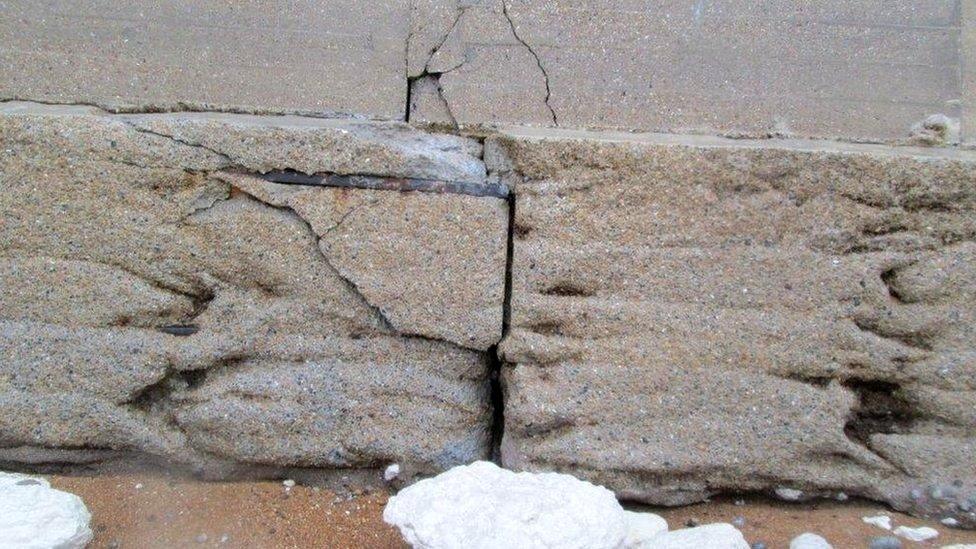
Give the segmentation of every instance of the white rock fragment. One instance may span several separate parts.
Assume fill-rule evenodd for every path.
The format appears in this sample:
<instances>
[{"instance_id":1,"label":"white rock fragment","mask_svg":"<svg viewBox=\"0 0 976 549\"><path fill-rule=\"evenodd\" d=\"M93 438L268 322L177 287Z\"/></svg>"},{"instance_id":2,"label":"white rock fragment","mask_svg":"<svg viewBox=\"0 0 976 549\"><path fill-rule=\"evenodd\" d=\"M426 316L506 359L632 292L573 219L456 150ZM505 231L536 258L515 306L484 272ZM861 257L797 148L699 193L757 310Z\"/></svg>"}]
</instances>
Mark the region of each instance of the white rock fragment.
<instances>
[{"instance_id":1,"label":"white rock fragment","mask_svg":"<svg viewBox=\"0 0 976 549\"><path fill-rule=\"evenodd\" d=\"M803 496L803 492L800 490L783 487L779 487L774 490L775 495L779 498L783 500L790 501L797 501Z\"/></svg>"},{"instance_id":2,"label":"white rock fragment","mask_svg":"<svg viewBox=\"0 0 976 549\"><path fill-rule=\"evenodd\" d=\"M959 525L959 521L956 519L951 517L947 517L940 520L940 523L946 526L951 527L956 527Z\"/></svg>"},{"instance_id":3,"label":"white rock fragment","mask_svg":"<svg viewBox=\"0 0 976 549\"><path fill-rule=\"evenodd\" d=\"M290 489L294 487L296 485L296 481L292 479L287 479L282 482L282 483L286 489Z\"/></svg>"},{"instance_id":4,"label":"white rock fragment","mask_svg":"<svg viewBox=\"0 0 976 549\"><path fill-rule=\"evenodd\" d=\"M808 532L795 537L790 544L790 549L832 549L832 546L821 536Z\"/></svg>"},{"instance_id":5,"label":"white rock fragment","mask_svg":"<svg viewBox=\"0 0 976 549\"><path fill-rule=\"evenodd\" d=\"M877 515L879 516L862 517L862 522L890 531L892 528L891 517L883 515Z\"/></svg>"},{"instance_id":6,"label":"white rock fragment","mask_svg":"<svg viewBox=\"0 0 976 549\"><path fill-rule=\"evenodd\" d=\"M400 473L400 467L398 463L393 463L386 467L384 471L383 477L385 481L390 482L397 478Z\"/></svg>"},{"instance_id":7,"label":"white rock fragment","mask_svg":"<svg viewBox=\"0 0 976 549\"><path fill-rule=\"evenodd\" d=\"M44 479L0 472L0 547L15 547L19 549L79 549L85 547L92 538L92 532L89 527L91 516L81 499L72 494L50 488L49 483Z\"/></svg>"},{"instance_id":8,"label":"white rock fragment","mask_svg":"<svg viewBox=\"0 0 976 549\"><path fill-rule=\"evenodd\" d=\"M676 530L660 534L639 545L626 547L631 549L749 549L749 545L744 538L739 530L727 523L716 523L690 528Z\"/></svg>"},{"instance_id":9,"label":"white rock fragment","mask_svg":"<svg viewBox=\"0 0 976 549\"><path fill-rule=\"evenodd\" d=\"M942 546L941 549L976 549L976 544L954 544L952 545Z\"/></svg>"},{"instance_id":10,"label":"white rock fragment","mask_svg":"<svg viewBox=\"0 0 976 549\"><path fill-rule=\"evenodd\" d=\"M938 537L938 531L932 528L923 526L915 528L900 526L893 531L895 535L914 541L924 541Z\"/></svg>"},{"instance_id":11,"label":"white rock fragment","mask_svg":"<svg viewBox=\"0 0 976 549\"><path fill-rule=\"evenodd\" d=\"M636 548L641 547L653 538L668 531L668 525L665 519L653 513L643 513L627 511L623 511L627 527L627 531L624 542L624 547L631 548Z\"/></svg>"},{"instance_id":12,"label":"white rock fragment","mask_svg":"<svg viewBox=\"0 0 976 549\"><path fill-rule=\"evenodd\" d=\"M627 534L627 524L622 508L609 490L569 476L555 473L514 473L487 462L476 462L467 466L459 466L437 476L415 483L389 499L383 514L385 522L397 527L404 538L414 549L441 549L521 547L546 547L608 549L621 547Z\"/></svg>"}]
</instances>

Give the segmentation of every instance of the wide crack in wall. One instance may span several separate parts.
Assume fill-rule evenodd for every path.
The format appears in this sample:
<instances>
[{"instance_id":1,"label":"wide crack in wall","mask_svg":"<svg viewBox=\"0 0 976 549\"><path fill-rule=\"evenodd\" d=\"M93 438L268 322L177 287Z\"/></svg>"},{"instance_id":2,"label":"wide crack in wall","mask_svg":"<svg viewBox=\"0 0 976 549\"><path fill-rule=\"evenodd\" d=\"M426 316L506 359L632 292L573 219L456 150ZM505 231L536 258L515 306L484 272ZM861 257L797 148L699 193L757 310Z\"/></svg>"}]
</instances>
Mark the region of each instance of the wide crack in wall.
<instances>
[{"instance_id":1,"label":"wide crack in wall","mask_svg":"<svg viewBox=\"0 0 976 549\"><path fill-rule=\"evenodd\" d=\"M494 458L512 469L563 470L609 486L622 498L662 504L688 503L720 493L796 488L811 496L846 492L973 525L976 432L973 312L976 308L976 162L971 153L811 142L521 131L492 135L483 140L422 132L403 124L206 114L110 116L98 111L8 104L0 117L3 231L0 306L0 456L6 463L91 462L148 455L222 477L288 468L372 471L397 461L408 478L478 459Z\"/></svg>"}]
</instances>

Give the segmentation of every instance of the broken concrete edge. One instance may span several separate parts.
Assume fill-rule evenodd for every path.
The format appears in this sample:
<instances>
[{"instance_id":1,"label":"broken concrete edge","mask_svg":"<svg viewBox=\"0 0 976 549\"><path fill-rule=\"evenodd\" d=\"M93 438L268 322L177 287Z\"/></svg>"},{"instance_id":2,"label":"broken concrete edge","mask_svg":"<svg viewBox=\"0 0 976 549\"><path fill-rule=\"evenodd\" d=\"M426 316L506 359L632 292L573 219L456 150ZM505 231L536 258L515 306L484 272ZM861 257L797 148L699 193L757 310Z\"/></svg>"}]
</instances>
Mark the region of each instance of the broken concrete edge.
<instances>
[{"instance_id":1,"label":"broken concrete edge","mask_svg":"<svg viewBox=\"0 0 976 549\"><path fill-rule=\"evenodd\" d=\"M165 139L192 149L206 157L200 165L209 169L235 170L261 174L277 171L292 171L310 175L327 174L411 179L460 183L462 189L471 189L486 183L486 170L482 159L482 145L478 140L451 134L422 132L402 122L376 122L329 118L314 118L290 115L268 116L219 112L192 112L149 114L112 114L87 106L7 102L0 104L0 115L31 117L92 117L124 125L152 139ZM432 190L451 192L450 188ZM499 194L495 190L484 195Z\"/></svg>"}]
</instances>

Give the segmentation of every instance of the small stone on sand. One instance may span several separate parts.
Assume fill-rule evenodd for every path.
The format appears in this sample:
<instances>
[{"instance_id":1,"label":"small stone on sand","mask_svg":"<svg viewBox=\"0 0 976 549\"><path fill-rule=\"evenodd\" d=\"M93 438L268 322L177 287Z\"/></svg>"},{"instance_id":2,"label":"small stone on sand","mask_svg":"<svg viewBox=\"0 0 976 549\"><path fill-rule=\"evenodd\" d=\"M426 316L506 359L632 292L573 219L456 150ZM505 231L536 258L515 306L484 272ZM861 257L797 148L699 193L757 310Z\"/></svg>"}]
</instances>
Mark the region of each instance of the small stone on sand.
<instances>
[{"instance_id":1,"label":"small stone on sand","mask_svg":"<svg viewBox=\"0 0 976 549\"><path fill-rule=\"evenodd\" d=\"M868 524L870 524L889 531L892 530L891 517L884 515L877 515L879 516L862 517L862 521Z\"/></svg>"},{"instance_id":2,"label":"small stone on sand","mask_svg":"<svg viewBox=\"0 0 976 549\"><path fill-rule=\"evenodd\" d=\"M894 534L913 541L925 541L931 539L933 539L938 536L938 531L932 528L923 526L915 528L900 526L894 530Z\"/></svg>"},{"instance_id":3,"label":"small stone on sand","mask_svg":"<svg viewBox=\"0 0 976 549\"><path fill-rule=\"evenodd\" d=\"M822 537L816 534L810 533L804 533L794 538L790 544L790 549L832 549L832 546Z\"/></svg>"}]
</instances>

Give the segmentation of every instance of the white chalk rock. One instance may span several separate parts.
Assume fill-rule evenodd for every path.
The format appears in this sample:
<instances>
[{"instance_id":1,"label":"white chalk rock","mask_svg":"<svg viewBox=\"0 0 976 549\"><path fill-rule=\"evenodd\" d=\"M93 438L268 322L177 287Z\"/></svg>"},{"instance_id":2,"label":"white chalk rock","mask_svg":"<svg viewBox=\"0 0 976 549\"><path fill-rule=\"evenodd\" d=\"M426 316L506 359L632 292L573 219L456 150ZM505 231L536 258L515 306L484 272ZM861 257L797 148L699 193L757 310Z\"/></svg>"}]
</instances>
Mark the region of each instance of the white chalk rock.
<instances>
[{"instance_id":1,"label":"white chalk rock","mask_svg":"<svg viewBox=\"0 0 976 549\"><path fill-rule=\"evenodd\" d=\"M866 517L862 517L862 521L868 524L870 524L889 531L892 529L891 521L891 517L883 515L877 515L879 516Z\"/></svg>"},{"instance_id":2,"label":"white chalk rock","mask_svg":"<svg viewBox=\"0 0 976 549\"><path fill-rule=\"evenodd\" d=\"M915 528L900 526L893 531L895 535L914 541L924 541L938 537L938 531L932 528L923 526Z\"/></svg>"},{"instance_id":3,"label":"white chalk rock","mask_svg":"<svg viewBox=\"0 0 976 549\"><path fill-rule=\"evenodd\" d=\"M415 549L573 548L614 549L622 547L627 531L627 522L621 507L611 491L567 475L552 473L516 473L502 469L489 462L476 462L467 466L459 466L437 476L411 485L389 500L383 514L385 522L397 527L404 538Z\"/></svg>"},{"instance_id":4,"label":"white chalk rock","mask_svg":"<svg viewBox=\"0 0 976 549\"><path fill-rule=\"evenodd\" d=\"M774 494L779 498L786 501L799 501L803 496L803 492L800 490L784 487L779 487L774 490Z\"/></svg>"},{"instance_id":5,"label":"white chalk rock","mask_svg":"<svg viewBox=\"0 0 976 549\"><path fill-rule=\"evenodd\" d=\"M790 549L832 549L832 546L821 536L811 533L804 533L794 538L790 544Z\"/></svg>"},{"instance_id":6,"label":"white chalk rock","mask_svg":"<svg viewBox=\"0 0 976 549\"><path fill-rule=\"evenodd\" d=\"M0 547L24 549L82 549L92 538L92 532L89 527L91 516L81 499L72 494L50 488L47 480L23 475L0 472Z\"/></svg>"},{"instance_id":7,"label":"white chalk rock","mask_svg":"<svg viewBox=\"0 0 976 549\"><path fill-rule=\"evenodd\" d=\"M716 523L697 527L675 530L658 535L638 546L629 549L749 549L749 545L744 538L739 530L729 523Z\"/></svg>"},{"instance_id":8,"label":"white chalk rock","mask_svg":"<svg viewBox=\"0 0 976 549\"><path fill-rule=\"evenodd\" d=\"M665 519L657 514L633 512L624 510L623 512L627 527L627 532L624 542L624 546L628 549L639 549L643 547L651 547L650 540L663 533L668 532L668 525Z\"/></svg>"}]
</instances>

